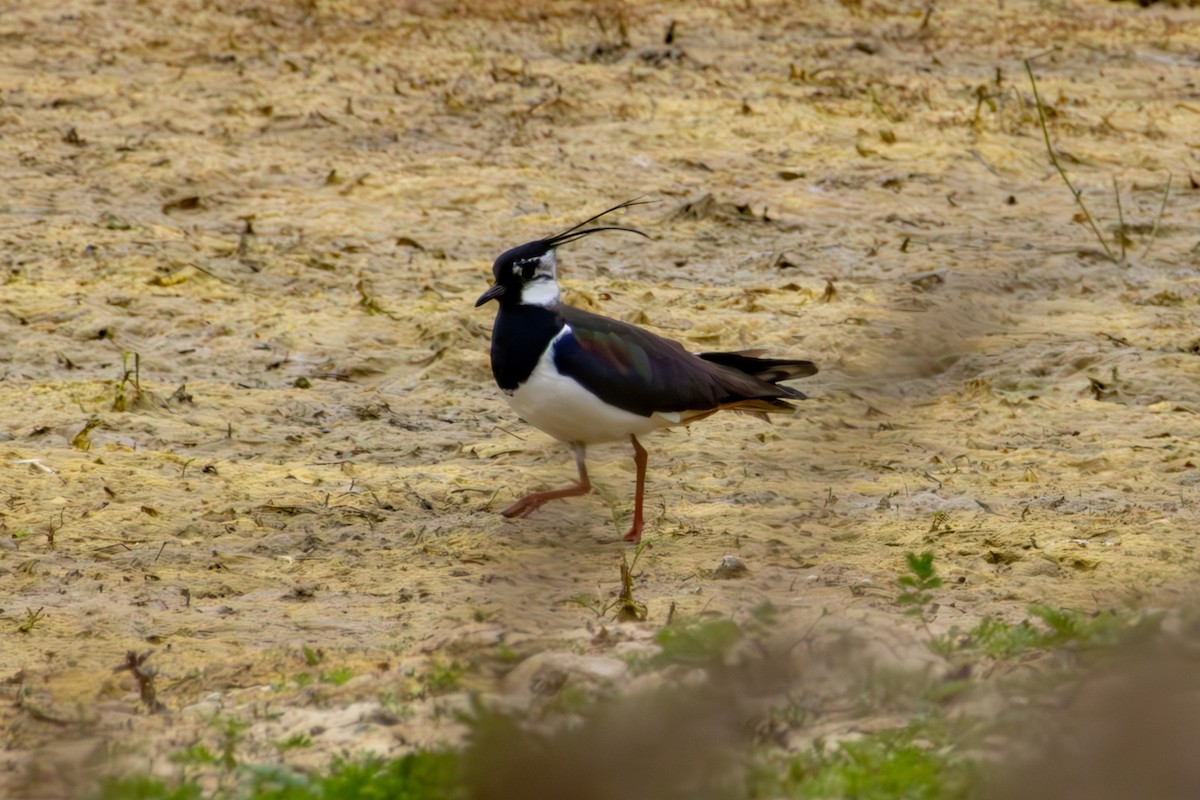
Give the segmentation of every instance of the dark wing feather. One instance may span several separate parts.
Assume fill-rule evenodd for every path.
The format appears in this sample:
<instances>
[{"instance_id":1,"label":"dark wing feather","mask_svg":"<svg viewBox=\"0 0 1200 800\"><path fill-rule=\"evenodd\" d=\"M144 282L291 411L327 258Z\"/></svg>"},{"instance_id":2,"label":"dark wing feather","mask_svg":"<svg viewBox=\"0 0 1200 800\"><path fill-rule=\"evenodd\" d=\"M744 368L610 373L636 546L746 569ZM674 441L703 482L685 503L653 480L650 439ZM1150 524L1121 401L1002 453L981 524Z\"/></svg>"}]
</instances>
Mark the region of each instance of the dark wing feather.
<instances>
[{"instance_id":1,"label":"dark wing feather","mask_svg":"<svg viewBox=\"0 0 1200 800\"><path fill-rule=\"evenodd\" d=\"M701 359L726 366L771 383L808 377L819 372L817 367L812 361L802 360L759 358L751 354L761 351L747 351L743 352L718 352L696 353ZM797 399L805 399L804 394L786 387L780 387L789 392L788 396Z\"/></svg>"},{"instance_id":2,"label":"dark wing feather","mask_svg":"<svg viewBox=\"0 0 1200 800\"><path fill-rule=\"evenodd\" d=\"M792 407L778 398L797 398L798 393L716 360L699 358L685 350L681 344L632 325L561 304L558 310L574 335L560 340L555 349L555 366L605 401L644 416L659 412L708 411L749 402L758 411L787 409Z\"/></svg>"}]
</instances>

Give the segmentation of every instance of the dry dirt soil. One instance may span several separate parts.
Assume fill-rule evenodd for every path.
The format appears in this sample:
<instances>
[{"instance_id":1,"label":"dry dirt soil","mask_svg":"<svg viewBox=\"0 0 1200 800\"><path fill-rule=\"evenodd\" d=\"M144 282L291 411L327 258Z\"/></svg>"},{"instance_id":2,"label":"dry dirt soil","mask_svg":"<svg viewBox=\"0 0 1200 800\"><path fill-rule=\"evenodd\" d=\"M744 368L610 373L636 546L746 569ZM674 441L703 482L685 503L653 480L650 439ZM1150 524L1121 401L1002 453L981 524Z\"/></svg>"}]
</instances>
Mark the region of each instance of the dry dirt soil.
<instances>
[{"instance_id":1,"label":"dry dirt soil","mask_svg":"<svg viewBox=\"0 0 1200 800\"><path fill-rule=\"evenodd\" d=\"M787 624L850 630L904 659L928 633L894 604L905 552L931 550L942 575L930 631L970 627L987 614L1019 620L1034 601L1086 611L1179 608L1194 596L1200 509L1200 8L1101 2L368 2L5 2L0 25L0 694L0 795L70 796L93 770L171 768L165 757L208 737L223 718L243 720L239 758L277 758L273 744L301 734L312 741L281 756L297 766L321 765L337 751L393 753L455 739L452 711L472 691L529 701L512 665L550 653L578 658L587 681L632 684L622 667L672 615L744 618L768 600ZM590 469L601 490L512 522L496 512L530 488L567 484L575 475L567 449L515 418L492 383L487 357L494 306L474 308L496 254L638 195L654 201L613 217L651 236L593 236L560 252L568 301L647 326L699 350L758 348L819 363L800 413L771 424L733 415L650 436L647 539L632 571L645 622L614 620L634 478L628 444L592 448ZM1024 60L1032 58L1055 152L1094 220L1094 231L1049 158ZM154 651L143 664L163 709L148 714L125 654ZM713 571L730 554L746 573Z\"/></svg>"}]
</instances>

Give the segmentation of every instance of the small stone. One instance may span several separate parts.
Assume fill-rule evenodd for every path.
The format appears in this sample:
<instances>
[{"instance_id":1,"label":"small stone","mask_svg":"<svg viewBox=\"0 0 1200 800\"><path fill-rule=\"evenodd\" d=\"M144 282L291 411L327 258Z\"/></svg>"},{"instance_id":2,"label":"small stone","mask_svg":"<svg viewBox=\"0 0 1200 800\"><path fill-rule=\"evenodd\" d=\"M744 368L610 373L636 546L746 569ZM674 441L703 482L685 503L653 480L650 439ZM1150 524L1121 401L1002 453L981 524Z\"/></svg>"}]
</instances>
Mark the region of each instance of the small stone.
<instances>
[{"instance_id":1,"label":"small stone","mask_svg":"<svg viewBox=\"0 0 1200 800\"><path fill-rule=\"evenodd\" d=\"M869 590L875 587L874 581L867 577L856 579L850 586L851 594L857 597L866 595Z\"/></svg>"},{"instance_id":2,"label":"small stone","mask_svg":"<svg viewBox=\"0 0 1200 800\"><path fill-rule=\"evenodd\" d=\"M1013 565L1013 574L1029 577L1049 577L1054 578L1061 577L1061 571L1056 562L1046 556L1022 561Z\"/></svg>"},{"instance_id":3,"label":"small stone","mask_svg":"<svg viewBox=\"0 0 1200 800\"><path fill-rule=\"evenodd\" d=\"M733 579L743 577L748 573L748 569L740 559L732 555L726 555L712 572L712 577L716 579Z\"/></svg>"},{"instance_id":4,"label":"small stone","mask_svg":"<svg viewBox=\"0 0 1200 800\"><path fill-rule=\"evenodd\" d=\"M590 655L586 656L560 651L545 651L525 659L504 677L502 685L511 702L520 707L527 707L536 700L543 701L556 695L567 685L580 685L593 688L610 685L624 678L628 670L628 664L620 659L603 656Z\"/></svg>"}]
</instances>

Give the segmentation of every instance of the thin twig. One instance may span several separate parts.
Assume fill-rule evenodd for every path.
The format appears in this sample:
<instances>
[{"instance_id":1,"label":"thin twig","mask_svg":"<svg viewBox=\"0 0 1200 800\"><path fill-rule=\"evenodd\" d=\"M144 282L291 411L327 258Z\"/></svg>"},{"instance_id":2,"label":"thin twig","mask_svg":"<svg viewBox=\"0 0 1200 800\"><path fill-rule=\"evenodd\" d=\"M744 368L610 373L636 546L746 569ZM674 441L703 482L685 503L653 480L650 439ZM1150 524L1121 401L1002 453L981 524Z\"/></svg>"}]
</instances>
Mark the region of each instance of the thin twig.
<instances>
[{"instance_id":1,"label":"thin twig","mask_svg":"<svg viewBox=\"0 0 1200 800\"><path fill-rule=\"evenodd\" d=\"M1031 56L1026 61L1031 63L1031 62L1039 60L1044 56L1058 52L1062 49L1060 45L1055 44L1042 51Z\"/></svg>"},{"instance_id":2,"label":"thin twig","mask_svg":"<svg viewBox=\"0 0 1200 800\"><path fill-rule=\"evenodd\" d=\"M1083 201L1080 190L1075 187L1060 164L1055 153L1049 137L1044 108L1029 59L1025 59L1024 63L1032 85L1040 123L1050 160L1071 192L1076 202L1082 210L1086 219L1109 259L1117 263L1117 259L1108 245Z\"/></svg>"},{"instance_id":3,"label":"thin twig","mask_svg":"<svg viewBox=\"0 0 1200 800\"><path fill-rule=\"evenodd\" d=\"M1156 216L1147 244L1141 255L1140 260L1144 260L1148 254L1155 239L1158 231L1160 222L1168 200L1172 182L1173 175L1168 172L1168 177L1164 191L1163 198L1160 208Z\"/></svg>"},{"instance_id":4,"label":"thin twig","mask_svg":"<svg viewBox=\"0 0 1200 800\"><path fill-rule=\"evenodd\" d=\"M134 651L127 651L125 661L112 670L115 674L126 670L132 674L138 686L139 696L147 709L151 713L158 713L166 710L166 706L157 699L157 692L154 682L158 672L157 668L146 663L154 651L149 650L139 654Z\"/></svg>"},{"instance_id":5,"label":"thin twig","mask_svg":"<svg viewBox=\"0 0 1200 800\"><path fill-rule=\"evenodd\" d=\"M1118 235L1121 252L1121 261L1124 262L1126 258L1126 241L1125 226L1121 202L1119 186L1115 174L1112 178L1118 216Z\"/></svg>"}]
</instances>

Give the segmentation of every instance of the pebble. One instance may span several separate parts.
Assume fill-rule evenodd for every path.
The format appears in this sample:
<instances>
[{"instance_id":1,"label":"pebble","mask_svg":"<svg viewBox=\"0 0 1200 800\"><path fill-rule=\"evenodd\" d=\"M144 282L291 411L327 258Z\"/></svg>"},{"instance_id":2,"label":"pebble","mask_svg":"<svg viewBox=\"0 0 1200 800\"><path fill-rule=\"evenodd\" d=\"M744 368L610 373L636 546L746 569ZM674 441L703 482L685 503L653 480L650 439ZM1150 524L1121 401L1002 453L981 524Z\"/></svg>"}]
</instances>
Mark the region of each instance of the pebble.
<instances>
[{"instance_id":1,"label":"pebble","mask_svg":"<svg viewBox=\"0 0 1200 800\"><path fill-rule=\"evenodd\" d=\"M626 675L629 667L624 661L606 656L584 655L558 651L547 651L531 656L523 661L503 678L503 689L510 698L522 705L528 705L536 697L551 697L569 683L601 684L614 682Z\"/></svg>"},{"instance_id":2,"label":"pebble","mask_svg":"<svg viewBox=\"0 0 1200 800\"><path fill-rule=\"evenodd\" d=\"M748 569L740 559L733 555L725 555L717 566L712 572L712 577L716 579L733 579L743 577L748 573Z\"/></svg>"}]
</instances>

